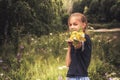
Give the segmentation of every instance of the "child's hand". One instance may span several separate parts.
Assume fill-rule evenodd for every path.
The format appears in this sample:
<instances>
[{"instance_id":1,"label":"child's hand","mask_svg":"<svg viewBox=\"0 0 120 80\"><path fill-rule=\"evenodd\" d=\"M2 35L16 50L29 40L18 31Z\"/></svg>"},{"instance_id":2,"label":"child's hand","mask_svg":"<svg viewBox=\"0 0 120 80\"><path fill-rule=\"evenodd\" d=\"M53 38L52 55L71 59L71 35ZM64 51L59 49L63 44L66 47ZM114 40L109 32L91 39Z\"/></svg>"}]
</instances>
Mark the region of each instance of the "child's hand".
<instances>
[{"instance_id":1,"label":"child's hand","mask_svg":"<svg viewBox=\"0 0 120 80\"><path fill-rule=\"evenodd\" d=\"M68 43L68 46L71 46L73 42L73 41L69 39L65 41Z\"/></svg>"},{"instance_id":2,"label":"child's hand","mask_svg":"<svg viewBox=\"0 0 120 80\"><path fill-rule=\"evenodd\" d=\"M82 42L78 42L78 44L74 47L77 49L81 48L82 46Z\"/></svg>"}]
</instances>

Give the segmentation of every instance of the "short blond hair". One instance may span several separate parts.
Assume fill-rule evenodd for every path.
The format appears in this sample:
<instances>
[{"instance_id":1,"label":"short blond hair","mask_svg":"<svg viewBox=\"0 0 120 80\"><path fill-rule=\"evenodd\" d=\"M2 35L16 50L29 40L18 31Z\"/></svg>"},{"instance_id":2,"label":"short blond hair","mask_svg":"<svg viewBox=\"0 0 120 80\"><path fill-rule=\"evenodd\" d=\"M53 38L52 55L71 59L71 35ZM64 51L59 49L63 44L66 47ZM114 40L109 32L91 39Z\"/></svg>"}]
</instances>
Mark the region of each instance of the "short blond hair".
<instances>
[{"instance_id":1,"label":"short blond hair","mask_svg":"<svg viewBox=\"0 0 120 80\"><path fill-rule=\"evenodd\" d=\"M78 17L81 21L87 25L87 19L85 15L81 13L72 13L68 19L68 26L69 24L70 18L74 16Z\"/></svg>"}]
</instances>

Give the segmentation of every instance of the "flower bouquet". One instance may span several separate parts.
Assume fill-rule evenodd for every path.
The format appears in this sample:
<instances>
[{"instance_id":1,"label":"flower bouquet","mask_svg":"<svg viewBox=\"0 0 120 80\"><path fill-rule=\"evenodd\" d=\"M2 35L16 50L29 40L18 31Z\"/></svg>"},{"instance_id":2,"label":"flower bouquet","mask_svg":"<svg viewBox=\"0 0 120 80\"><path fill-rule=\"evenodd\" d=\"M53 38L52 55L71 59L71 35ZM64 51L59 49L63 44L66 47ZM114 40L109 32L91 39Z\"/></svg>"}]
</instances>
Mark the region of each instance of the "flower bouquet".
<instances>
[{"instance_id":1,"label":"flower bouquet","mask_svg":"<svg viewBox=\"0 0 120 80\"><path fill-rule=\"evenodd\" d=\"M79 31L72 31L70 32L70 36L69 40L73 42L73 46L76 47L79 42L82 42L82 46L84 49L84 42L86 41L85 37L85 33L80 29Z\"/></svg>"}]
</instances>

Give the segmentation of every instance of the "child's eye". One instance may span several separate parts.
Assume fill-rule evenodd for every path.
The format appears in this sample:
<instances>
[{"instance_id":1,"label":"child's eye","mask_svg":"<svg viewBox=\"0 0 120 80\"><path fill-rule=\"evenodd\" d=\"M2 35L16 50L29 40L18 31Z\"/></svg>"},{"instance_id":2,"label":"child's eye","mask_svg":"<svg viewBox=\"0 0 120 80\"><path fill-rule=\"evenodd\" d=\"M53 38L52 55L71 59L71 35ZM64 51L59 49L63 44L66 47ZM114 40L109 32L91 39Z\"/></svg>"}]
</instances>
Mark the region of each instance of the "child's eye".
<instances>
[{"instance_id":1,"label":"child's eye","mask_svg":"<svg viewBox=\"0 0 120 80\"><path fill-rule=\"evenodd\" d=\"M74 23L73 25L75 26L79 24Z\"/></svg>"},{"instance_id":2,"label":"child's eye","mask_svg":"<svg viewBox=\"0 0 120 80\"><path fill-rule=\"evenodd\" d=\"M69 24L69 26L72 26L72 24Z\"/></svg>"}]
</instances>

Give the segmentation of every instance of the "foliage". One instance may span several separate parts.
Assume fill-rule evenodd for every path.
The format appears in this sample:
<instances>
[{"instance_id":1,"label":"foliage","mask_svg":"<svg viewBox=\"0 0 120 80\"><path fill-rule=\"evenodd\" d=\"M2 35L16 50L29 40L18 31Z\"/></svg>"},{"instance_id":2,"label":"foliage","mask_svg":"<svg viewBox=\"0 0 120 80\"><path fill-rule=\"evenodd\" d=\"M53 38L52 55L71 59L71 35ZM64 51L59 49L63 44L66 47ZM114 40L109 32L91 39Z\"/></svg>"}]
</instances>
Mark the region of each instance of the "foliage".
<instances>
[{"instance_id":1,"label":"foliage","mask_svg":"<svg viewBox=\"0 0 120 80\"><path fill-rule=\"evenodd\" d=\"M36 34L34 35L39 36L49 34L49 32L60 31L64 29L66 29L64 25L61 25L61 18L63 11L61 7L63 5L62 2L63 1L53 0L20 0L1 0L0 3L1 4L0 7L1 12L0 13L0 32L0 46L2 47L6 46L10 44L13 44L15 49L16 49L15 52L16 54L18 50L19 38L20 40L21 36L29 34ZM59 26L59 31L58 29Z\"/></svg>"},{"instance_id":2,"label":"foliage","mask_svg":"<svg viewBox=\"0 0 120 80\"><path fill-rule=\"evenodd\" d=\"M83 13L86 1L82 0L84 1L77 1L73 3L72 13L76 12L80 12Z\"/></svg>"},{"instance_id":3,"label":"foliage","mask_svg":"<svg viewBox=\"0 0 120 80\"><path fill-rule=\"evenodd\" d=\"M0 57L0 79L3 80L32 80L36 79L49 80L58 80L56 79L61 78L65 79L66 75L67 68L64 65L65 56L66 50L67 45L65 41L66 35L68 33L59 33L66 29L67 31L67 21L68 17L71 12L79 12L84 13L87 17L89 22L93 23L98 22L103 23L105 24L90 24L90 26L95 26L95 28L98 28L102 26L105 28L109 28L118 27L119 25L120 17L120 10L119 5L120 7L120 1L118 0L64 0L0 0L0 52L1 50ZM105 80L111 78L115 78L119 77L119 68L120 64L119 53L120 53L119 48L120 47L118 33L109 33L111 34L103 33L89 33L91 34L91 38L93 42L93 47L91 63L89 69L89 75L92 80ZM106 24L105 22L111 22Z\"/></svg>"},{"instance_id":4,"label":"foliage","mask_svg":"<svg viewBox=\"0 0 120 80\"><path fill-rule=\"evenodd\" d=\"M103 0L92 0L89 6L87 14L88 14L88 17L89 21L94 23L97 22L110 22L115 19L117 19L119 21L118 19L114 17L115 18L111 17L115 15L114 12L119 13L119 11L116 11L112 10L111 12L111 8L114 9L114 8L112 7L116 5L120 3L116 1L118 0L107 0L109 1ZM118 14L117 17L119 17Z\"/></svg>"},{"instance_id":5,"label":"foliage","mask_svg":"<svg viewBox=\"0 0 120 80\"><path fill-rule=\"evenodd\" d=\"M18 50L19 39L21 38L21 35L34 34L37 36L45 35L50 33L51 32L56 33L54 32L60 31L67 30L66 28L68 16L73 12L79 12L84 13L87 17L89 22L92 23L99 22L103 23L108 22L112 22L114 23L110 25L106 25L109 26L114 27L114 24L118 25L117 24L113 22L115 21L119 23L119 18L120 10L119 6L120 4L119 0L73 0L75 1L69 0L0 0L0 46L3 47L4 47L10 44L14 44L15 52L15 54Z\"/></svg>"},{"instance_id":6,"label":"foliage","mask_svg":"<svg viewBox=\"0 0 120 80\"><path fill-rule=\"evenodd\" d=\"M72 7L72 11L70 12L79 12L84 13L87 17L89 22L92 23L100 22L104 23L106 22L110 22L114 20L120 21L119 19L119 15L118 15L120 12L119 6L120 4L119 0L85 0L87 1L83 0L76 0L73 2L73 6L71 3ZM86 9L87 7L87 11Z\"/></svg>"},{"instance_id":7,"label":"foliage","mask_svg":"<svg viewBox=\"0 0 120 80\"><path fill-rule=\"evenodd\" d=\"M109 76L108 78L108 74L112 74L110 73L115 72L115 76L118 76L119 78L119 74L118 65L120 65L119 60L120 62L119 58L115 58L115 60L113 56L120 56L119 54L119 50L116 48L112 48L116 46L113 45L119 46L120 44L117 43L119 42L117 42L119 38L117 37L119 36L118 32L107 33L106 31L106 33L102 33L102 34L98 32L98 33L96 32L95 34L91 34L92 36L92 38L91 38L93 42L93 48L94 50L92 52L93 55L92 56L93 61L91 61L91 67L89 68L91 77L91 79L101 80L105 80L113 76ZM94 71L90 69L93 67L95 67L92 69L96 69L96 72L92 72ZM93 76L97 76L96 78ZM114 64L117 63L117 65ZM102 78L97 78L100 77ZM112 61L114 62L111 62Z\"/></svg>"},{"instance_id":8,"label":"foliage","mask_svg":"<svg viewBox=\"0 0 120 80\"><path fill-rule=\"evenodd\" d=\"M35 80L39 79L46 80L56 80L59 78L63 78L61 79L65 80L67 69L64 65L65 65L65 59L67 43L64 41L69 37L65 36L69 33L64 32L66 33L59 33L55 34L51 33L49 35L45 35L40 37L38 37L34 35L28 35L23 37L20 41L18 53L19 54L15 55L9 54L9 56L5 58L7 58L6 63L5 61L2 63L0 63L1 67L0 68L1 73L0 74L0 79L3 80L7 79L12 80L14 79L19 80ZM89 77L93 80L105 80L109 78L115 78L119 77L119 66L115 63L119 64L119 58L115 58L116 57L118 56L119 57L119 45L120 45L118 41L119 41L118 36L119 32L114 33L95 33L91 32L89 33L91 37L93 50L92 51L92 57L89 69ZM111 51L109 55L106 53L107 49ZM6 65L9 65L10 63L10 66L6 68ZM8 52L12 52L11 48ZM106 44L109 42L111 44ZM114 57L110 57L114 55L115 57ZM112 75L114 72L114 76ZM1 57L0 59L1 61Z\"/></svg>"}]
</instances>

